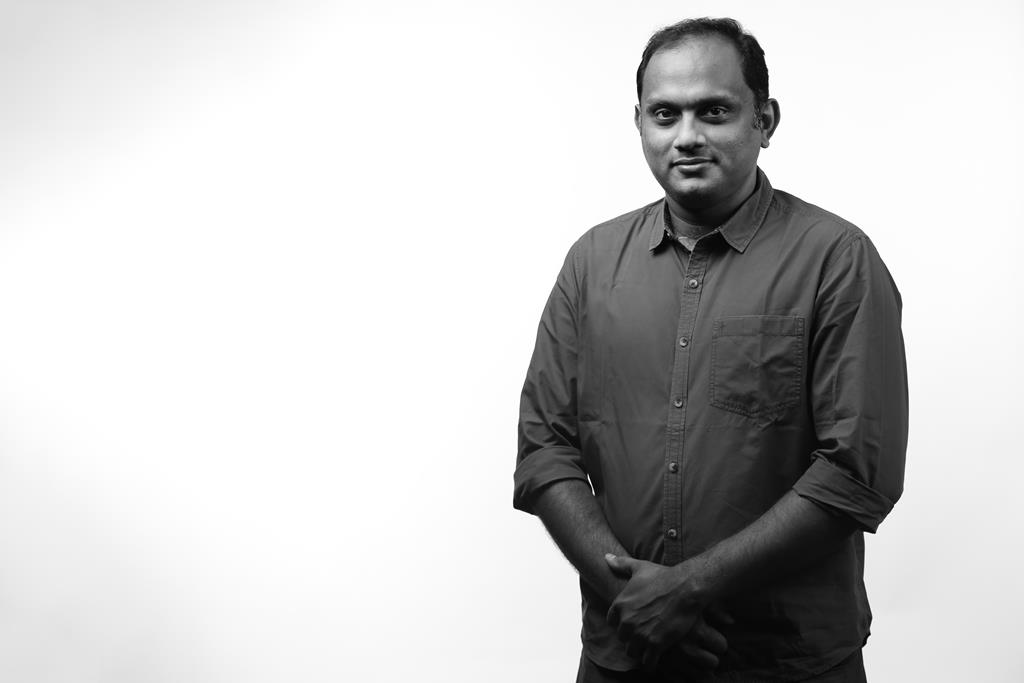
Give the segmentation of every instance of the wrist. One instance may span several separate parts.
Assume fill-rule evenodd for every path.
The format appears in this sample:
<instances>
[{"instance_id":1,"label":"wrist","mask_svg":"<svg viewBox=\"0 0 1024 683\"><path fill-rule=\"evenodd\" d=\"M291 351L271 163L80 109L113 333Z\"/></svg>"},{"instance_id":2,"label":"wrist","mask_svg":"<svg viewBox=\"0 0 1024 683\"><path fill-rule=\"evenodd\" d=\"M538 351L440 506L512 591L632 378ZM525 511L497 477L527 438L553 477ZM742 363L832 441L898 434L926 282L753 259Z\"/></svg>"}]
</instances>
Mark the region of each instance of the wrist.
<instances>
[{"instance_id":1,"label":"wrist","mask_svg":"<svg viewBox=\"0 0 1024 683\"><path fill-rule=\"evenodd\" d=\"M704 556L697 556L685 561L677 566L680 571L680 593L685 596L687 600L703 608L703 607L720 598L721 588L720 573L716 571L710 559Z\"/></svg>"}]
</instances>

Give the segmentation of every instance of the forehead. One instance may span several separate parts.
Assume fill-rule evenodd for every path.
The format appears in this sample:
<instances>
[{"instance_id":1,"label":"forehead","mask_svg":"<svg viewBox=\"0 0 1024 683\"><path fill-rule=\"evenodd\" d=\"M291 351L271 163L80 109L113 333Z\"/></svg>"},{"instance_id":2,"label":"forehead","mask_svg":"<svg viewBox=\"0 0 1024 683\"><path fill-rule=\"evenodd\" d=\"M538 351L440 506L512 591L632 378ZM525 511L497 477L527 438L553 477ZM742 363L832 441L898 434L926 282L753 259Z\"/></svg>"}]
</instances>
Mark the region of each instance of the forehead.
<instances>
[{"instance_id":1,"label":"forehead","mask_svg":"<svg viewBox=\"0 0 1024 683\"><path fill-rule=\"evenodd\" d=\"M742 100L752 99L754 95L743 79L739 52L728 40L715 36L697 36L686 38L680 43L658 50L651 59L643 76L643 96L645 100L686 99L706 97L712 95L726 95Z\"/></svg>"}]
</instances>

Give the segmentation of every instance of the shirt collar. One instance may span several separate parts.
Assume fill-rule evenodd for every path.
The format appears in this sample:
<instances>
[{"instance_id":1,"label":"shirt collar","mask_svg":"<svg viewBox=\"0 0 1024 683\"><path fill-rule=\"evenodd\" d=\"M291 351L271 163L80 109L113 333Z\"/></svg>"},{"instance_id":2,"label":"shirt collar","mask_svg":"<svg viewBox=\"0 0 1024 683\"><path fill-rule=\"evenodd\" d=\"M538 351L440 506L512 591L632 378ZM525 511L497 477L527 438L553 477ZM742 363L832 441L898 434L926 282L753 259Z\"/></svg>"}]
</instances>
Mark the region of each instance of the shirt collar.
<instances>
[{"instance_id":1,"label":"shirt collar","mask_svg":"<svg viewBox=\"0 0 1024 683\"><path fill-rule=\"evenodd\" d=\"M666 242L672 239L671 231L668 216L668 210L666 201L662 200L655 207L650 224L650 229L649 250L653 251Z\"/></svg>"},{"instance_id":2,"label":"shirt collar","mask_svg":"<svg viewBox=\"0 0 1024 683\"><path fill-rule=\"evenodd\" d=\"M716 231L721 233L727 243L738 252L743 253L764 221L772 200L773 190L768 178L761 169L757 167L757 177L754 191L725 223L718 227ZM658 204L651 223L649 245L649 249L653 251L666 241L672 239L668 214L667 202L663 200Z\"/></svg>"}]
</instances>

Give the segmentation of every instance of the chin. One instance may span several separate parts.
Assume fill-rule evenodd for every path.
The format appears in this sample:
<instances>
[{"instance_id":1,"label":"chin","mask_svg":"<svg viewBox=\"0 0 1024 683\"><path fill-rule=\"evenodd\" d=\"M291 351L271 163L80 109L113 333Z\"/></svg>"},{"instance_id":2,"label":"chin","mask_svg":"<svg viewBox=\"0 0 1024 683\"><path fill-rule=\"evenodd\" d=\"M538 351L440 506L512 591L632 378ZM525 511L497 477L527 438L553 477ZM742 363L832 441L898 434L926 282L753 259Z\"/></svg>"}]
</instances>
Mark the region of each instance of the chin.
<instances>
[{"instance_id":1,"label":"chin","mask_svg":"<svg viewBox=\"0 0 1024 683\"><path fill-rule=\"evenodd\" d=\"M702 183L687 183L683 184L677 184L668 189L668 193L681 205L696 208L701 208L714 205L716 201L717 194L714 188Z\"/></svg>"}]
</instances>

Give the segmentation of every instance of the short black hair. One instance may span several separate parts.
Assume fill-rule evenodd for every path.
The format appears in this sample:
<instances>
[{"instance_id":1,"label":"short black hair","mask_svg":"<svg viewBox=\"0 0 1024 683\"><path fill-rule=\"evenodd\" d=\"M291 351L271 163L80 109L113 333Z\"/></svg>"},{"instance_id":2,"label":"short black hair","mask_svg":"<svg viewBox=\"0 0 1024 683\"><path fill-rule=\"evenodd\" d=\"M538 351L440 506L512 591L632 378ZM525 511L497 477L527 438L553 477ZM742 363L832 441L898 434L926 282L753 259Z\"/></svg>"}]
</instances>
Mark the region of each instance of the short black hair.
<instances>
[{"instance_id":1,"label":"short black hair","mask_svg":"<svg viewBox=\"0 0 1024 683\"><path fill-rule=\"evenodd\" d=\"M739 53L742 73L746 84L753 91L756 112L760 112L769 98L769 78L763 50L754 36L746 32L738 21L731 18L716 18L705 17L684 20L670 26L664 27L653 34L646 45L636 76L638 101L642 99L643 78L649 63L654 54L661 49L676 45L689 37L717 35L731 42Z\"/></svg>"}]
</instances>

